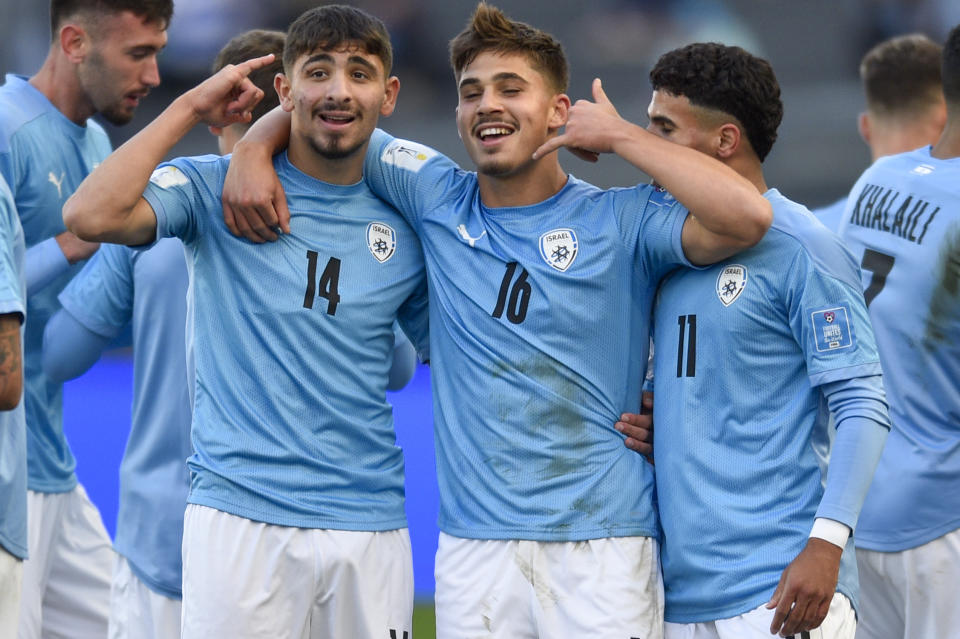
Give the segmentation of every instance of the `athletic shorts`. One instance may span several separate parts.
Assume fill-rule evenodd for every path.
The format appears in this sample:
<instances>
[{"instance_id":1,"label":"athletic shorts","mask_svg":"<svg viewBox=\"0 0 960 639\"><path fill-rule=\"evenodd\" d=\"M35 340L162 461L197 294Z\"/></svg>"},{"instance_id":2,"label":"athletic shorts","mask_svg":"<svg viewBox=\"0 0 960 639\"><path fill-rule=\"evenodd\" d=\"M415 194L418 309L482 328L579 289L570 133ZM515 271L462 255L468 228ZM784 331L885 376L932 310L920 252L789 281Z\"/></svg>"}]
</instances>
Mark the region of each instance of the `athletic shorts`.
<instances>
[{"instance_id":1,"label":"athletic shorts","mask_svg":"<svg viewBox=\"0 0 960 639\"><path fill-rule=\"evenodd\" d=\"M110 599L109 639L180 639L181 601L160 594L147 587L132 571L126 558L117 554Z\"/></svg>"},{"instance_id":2,"label":"athletic shorts","mask_svg":"<svg viewBox=\"0 0 960 639\"><path fill-rule=\"evenodd\" d=\"M298 528L261 523L203 506L188 504L185 515L183 546L183 590L182 639L209 639L216 636L233 639L313 639L330 638L373 639L402 638L411 634L413 598L413 575L410 539L406 528L382 532L365 532Z\"/></svg>"},{"instance_id":3,"label":"athletic shorts","mask_svg":"<svg viewBox=\"0 0 960 639\"><path fill-rule=\"evenodd\" d=\"M573 637L661 638L663 624L663 588L659 568L658 543L649 537L620 537L571 542L549 542L510 540L479 540L459 538L441 533L436 559L436 610L438 639L460 639L471 637L498 639L525 639Z\"/></svg>"}]
</instances>

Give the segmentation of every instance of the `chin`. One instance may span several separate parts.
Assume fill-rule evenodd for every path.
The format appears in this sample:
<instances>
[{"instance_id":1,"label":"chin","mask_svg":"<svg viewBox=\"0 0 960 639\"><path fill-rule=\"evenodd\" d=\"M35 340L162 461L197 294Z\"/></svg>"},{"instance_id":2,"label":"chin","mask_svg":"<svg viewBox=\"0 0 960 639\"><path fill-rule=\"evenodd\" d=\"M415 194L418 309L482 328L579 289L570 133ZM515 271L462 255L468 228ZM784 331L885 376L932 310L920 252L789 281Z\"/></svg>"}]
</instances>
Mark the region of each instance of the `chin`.
<instances>
[{"instance_id":1,"label":"chin","mask_svg":"<svg viewBox=\"0 0 960 639\"><path fill-rule=\"evenodd\" d=\"M134 111L114 109L106 109L99 112L104 119L111 124L117 126L121 126L129 123L133 119Z\"/></svg>"}]
</instances>

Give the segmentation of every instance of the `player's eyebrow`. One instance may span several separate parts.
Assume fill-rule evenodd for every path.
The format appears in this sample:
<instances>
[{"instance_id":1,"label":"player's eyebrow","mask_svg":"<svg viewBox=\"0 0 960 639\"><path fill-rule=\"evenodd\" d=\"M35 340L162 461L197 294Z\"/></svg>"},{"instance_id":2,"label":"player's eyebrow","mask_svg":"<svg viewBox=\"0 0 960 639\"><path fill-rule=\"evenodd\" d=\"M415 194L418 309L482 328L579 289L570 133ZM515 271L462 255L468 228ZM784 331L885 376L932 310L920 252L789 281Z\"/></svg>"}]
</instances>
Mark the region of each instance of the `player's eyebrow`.
<instances>
[{"instance_id":1,"label":"player's eyebrow","mask_svg":"<svg viewBox=\"0 0 960 639\"><path fill-rule=\"evenodd\" d=\"M518 81L524 84L530 84L523 76L513 72L501 72L496 74L492 78L492 82L500 82L508 80ZM467 77L460 80L459 88L462 90L465 86L478 85L482 83L478 78L472 77Z\"/></svg>"},{"instance_id":2,"label":"player's eyebrow","mask_svg":"<svg viewBox=\"0 0 960 639\"><path fill-rule=\"evenodd\" d=\"M664 125L671 126L676 128L676 124L673 120L666 116L662 115L654 115L649 117L651 124L662 126Z\"/></svg>"},{"instance_id":3,"label":"player's eyebrow","mask_svg":"<svg viewBox=\"0 0 960 639\"><path fill-rule=\"evenodd\" d=\"M378 72L376 66L364 57L359 55L350 55L347 60L348 64L355 64L368 69L374 73ZM334 63L335 61L332 55L327 52L319 52L308 58L303 64L304 67L313 63L319 62Z\"/></svg>"}]
</instances>

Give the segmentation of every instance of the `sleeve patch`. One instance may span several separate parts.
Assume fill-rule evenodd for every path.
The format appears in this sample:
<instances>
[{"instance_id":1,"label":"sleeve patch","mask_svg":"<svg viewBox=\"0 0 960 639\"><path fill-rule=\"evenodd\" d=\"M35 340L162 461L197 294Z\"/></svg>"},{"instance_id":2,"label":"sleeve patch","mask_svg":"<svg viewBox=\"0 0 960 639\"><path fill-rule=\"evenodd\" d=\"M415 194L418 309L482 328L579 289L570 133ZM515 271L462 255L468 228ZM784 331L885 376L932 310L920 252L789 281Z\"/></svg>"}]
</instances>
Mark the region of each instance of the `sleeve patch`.
<instances>
[{"instance_id":1,"label":"sleeve patch","mask_svg":"<svg viewBox=\"0 0 960 639\"><path fill-rule=\"evenodd\" d=\"M418 172L429 159L437 155L436 151L423 145L405 140L395 140L386 146L381 155L381 161L409 171Z\"/></svg>"},{"instance_id":2,"label":"sleeve patch","mask_svg":"<svg viewBox=\"0 0 960 639\"><path fill-rule=\"evenodd\" d=\"M849 314L847 306L838 307L816 311L811 314L815 343L818 352L829 351L852 347L854 342L849 320Z\"/></svg>"},{"instance_id":3,"label":"sleeve patch","mask_svg":"<svg viewBox=\"0 0 960 639\"><path fill-rule=\"evenodd\" d=\"M186 175L174 166L164 166L155 170L151 175L150 182L163 189L168 189L172 187L187 185L189 181Z\"/></svg>"}]
</instances>

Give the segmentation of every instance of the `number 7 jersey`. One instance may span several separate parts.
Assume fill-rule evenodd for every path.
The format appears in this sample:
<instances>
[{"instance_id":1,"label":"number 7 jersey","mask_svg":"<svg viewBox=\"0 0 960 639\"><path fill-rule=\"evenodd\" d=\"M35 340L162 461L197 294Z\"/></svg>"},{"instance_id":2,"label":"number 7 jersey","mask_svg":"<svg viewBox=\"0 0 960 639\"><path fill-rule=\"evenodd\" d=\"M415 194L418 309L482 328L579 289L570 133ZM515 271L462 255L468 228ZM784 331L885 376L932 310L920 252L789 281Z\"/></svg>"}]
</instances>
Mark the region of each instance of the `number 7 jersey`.
<instances>
[{"instance_id":1,"label":"number 7 jersey","mask_svg":"<svg viewBox=\"0 0 960 639\"><path fill-rule=\"evenodd\" d=\"M880 159L861 176L848 198L839 233L863 267L863 284L881 355L892 428L864 506L857 533L857 546L889 553L919 546L960 527L960 158L942 160L933 157L929 146L906 153Z\"/></svg>"}]
</instances>

